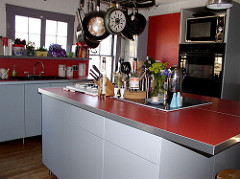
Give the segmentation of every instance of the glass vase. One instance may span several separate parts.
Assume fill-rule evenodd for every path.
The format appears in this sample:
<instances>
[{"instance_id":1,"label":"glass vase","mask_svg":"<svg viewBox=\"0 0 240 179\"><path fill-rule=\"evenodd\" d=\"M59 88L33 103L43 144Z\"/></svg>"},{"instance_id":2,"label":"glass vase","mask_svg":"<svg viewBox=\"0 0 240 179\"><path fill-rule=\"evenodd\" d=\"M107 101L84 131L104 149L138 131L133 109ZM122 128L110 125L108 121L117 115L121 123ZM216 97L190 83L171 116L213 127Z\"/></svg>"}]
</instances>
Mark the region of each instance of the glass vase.
<instances>
[{"instance_id":1,"label":"glass vase","mask_svg":"<svg viewBox=\"0 0 240 179\"><path fill-rule=\"evenodd\" d=\"M151 102L154 103L159 104L157 103L161 104L159 103L165 103L166 101L166 99L167 95L166 97L167 92L164 88L164 82L166 77L158 75L159 74L154 74L154 82L153 89L151 93Z\"/></svg>"}]
</instances>

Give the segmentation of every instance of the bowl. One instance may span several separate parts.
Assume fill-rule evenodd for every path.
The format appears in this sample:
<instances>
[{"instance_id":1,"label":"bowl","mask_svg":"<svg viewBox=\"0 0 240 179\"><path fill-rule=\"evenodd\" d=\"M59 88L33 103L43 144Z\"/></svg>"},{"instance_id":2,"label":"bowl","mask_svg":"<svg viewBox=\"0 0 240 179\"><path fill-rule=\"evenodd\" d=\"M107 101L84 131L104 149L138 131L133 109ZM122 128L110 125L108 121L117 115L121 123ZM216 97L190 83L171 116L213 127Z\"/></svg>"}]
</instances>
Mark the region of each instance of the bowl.
<instances>
[{"instance_id":1,"label":"bowl","mask_svg":"<svg viewBox=\"0 0 240 179\"><path fill-rule=\"evenodd\" d=\"M66 53L68 58L69 58L73 57L74 53L72 52L68 52Z\"/></svg>"}]
</instances>

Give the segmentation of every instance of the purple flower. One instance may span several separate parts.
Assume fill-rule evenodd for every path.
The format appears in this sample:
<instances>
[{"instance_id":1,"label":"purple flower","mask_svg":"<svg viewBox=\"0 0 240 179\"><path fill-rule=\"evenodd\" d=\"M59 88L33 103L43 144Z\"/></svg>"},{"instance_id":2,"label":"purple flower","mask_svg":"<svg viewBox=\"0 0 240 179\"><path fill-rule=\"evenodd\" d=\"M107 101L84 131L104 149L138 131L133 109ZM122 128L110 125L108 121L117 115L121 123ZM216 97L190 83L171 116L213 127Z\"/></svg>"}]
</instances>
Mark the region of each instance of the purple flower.
<instances>
[{"instance_id":1,"label":"purple flower","mask_svg":"<svg viewBox=\"0 0 240 179\"><path fill-rule=\"evenodd\" d=\"M57 44L51 44L49 47L50 54L54 57L66 57L66 51L63 49L62 49L61 45Z\"/></svg>"},{"instance_id":2,"label":"purple flower","mask_svg":"<svg viewBox=\"0 0 240 179\"><path fill-rule=\"evenodd\" d=\"M170 77L172 74L170 69L165 68L163 72L161 74L161 76L167 75L165 76Z\"/></svg>"}]
</instances>

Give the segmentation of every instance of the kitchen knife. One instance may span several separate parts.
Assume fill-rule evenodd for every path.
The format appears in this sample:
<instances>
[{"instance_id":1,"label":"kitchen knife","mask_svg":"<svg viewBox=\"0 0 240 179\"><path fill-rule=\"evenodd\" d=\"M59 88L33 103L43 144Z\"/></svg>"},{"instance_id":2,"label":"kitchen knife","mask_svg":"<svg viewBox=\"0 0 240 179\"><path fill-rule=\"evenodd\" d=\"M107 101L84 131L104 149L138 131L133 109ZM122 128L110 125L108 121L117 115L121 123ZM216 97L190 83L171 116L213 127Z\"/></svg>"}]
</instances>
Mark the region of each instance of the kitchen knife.
<instances>
[{"instance_id":1,"label":"kitchen knife","mask_svg":"<svg viewBox=\"0 0 240 179\"><path fill-rule=\"evenodd\" d=\"M101 73L98 68L94 65L92 65L93 69L99 74L100 77L101 75Z\"/></svg>"},{"instance_id":2,"label":"kitchen knife","mask_svg":"<svg viewBox=\"0 0 240 179\"><path fill-rule=\"evenodd\" d=\"M94 78L94 80L98 81L98 79L95 75L90 72L89 74Z\"/></svg>"},{"instance_id":3,"label":"kitchen knife","mask_svg":"<svg viewBox=\"0 0 240 179\"><path fill-rule=\"evenodd\" d=\"M91 68L90 71L96 78L97 76L97 81L99 77Z\"/></svg>"}]
</instances>

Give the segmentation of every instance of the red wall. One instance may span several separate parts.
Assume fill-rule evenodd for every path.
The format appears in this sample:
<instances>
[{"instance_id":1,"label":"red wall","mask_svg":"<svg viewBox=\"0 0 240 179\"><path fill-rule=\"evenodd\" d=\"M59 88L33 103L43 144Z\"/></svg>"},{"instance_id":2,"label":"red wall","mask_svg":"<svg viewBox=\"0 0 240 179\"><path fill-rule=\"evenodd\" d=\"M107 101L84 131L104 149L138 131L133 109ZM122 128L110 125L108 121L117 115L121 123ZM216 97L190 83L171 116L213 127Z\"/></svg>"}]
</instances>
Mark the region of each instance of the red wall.
<instances>
[{"instance_id":1,"label":"red wall","mask_svg":"<svg viewBox=\"0 0 240 179\"><path fill-rule=\"evenodd\" d=\"M0 68L4 67L6 69L10 68L9 75L10 76L12 76L12 68L14 65L16 66L17 76L26 76L26 74L24 74L24 71L28 71L30 74L31 76L33 73L33 69L34 65L37 61L41 61L44 65L45 69L44 70L45 73L41 75L44 76L58 76L58 65L61 64L68 66L77 65L79 65L79 63L86 63L86 69L88 69L88 60L72 59L53 59L43 58L39 59L35 58L19 58L9 57L11 58L6 57L2 58L0 56ZM43 70L40 64L38 64L36 68L36 74L40 74L38 73ZM78 75L78 71L74 71L74 77L77 77ZM86 70L86 75L88 75L88 70Z\"/></svg>"},{"instance_id":2,"label":"red wall","mask_svg":"<svg viewBox=\"0 0 240 179\"><path fill-rule=\"evenodd\" d=\"M180 13L172 13L174 14L169 14L149 17L148 39L148 45L147 54L155 60L160 60L163 62L169 62L169 67L175 65L173 64L178 64L179 44L180 19Z\"/></svg>"}]
</instances>

